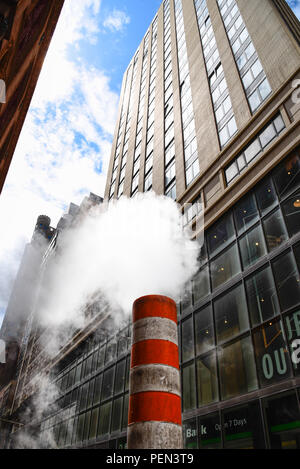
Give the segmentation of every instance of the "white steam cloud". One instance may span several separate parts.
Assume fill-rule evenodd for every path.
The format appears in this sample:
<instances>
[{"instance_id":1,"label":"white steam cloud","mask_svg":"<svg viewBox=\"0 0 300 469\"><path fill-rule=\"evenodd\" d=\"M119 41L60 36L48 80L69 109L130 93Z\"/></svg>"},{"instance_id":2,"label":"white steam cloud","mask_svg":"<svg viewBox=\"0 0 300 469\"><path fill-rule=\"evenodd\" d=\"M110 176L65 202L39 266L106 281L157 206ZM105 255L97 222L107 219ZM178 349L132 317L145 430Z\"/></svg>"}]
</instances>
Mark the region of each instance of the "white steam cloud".
<instances>
[{"instance_id":1,"label":"white steam cloud","mask_svg":"<svg viewBox=\"0 0 300 469\"><path fill-rule=\"evenodd\" d=\"M54 357L72 336L74 331L85 326L89 320L86 314L87 306L96 305L103 318L112 317L117 328L123 320L128 320L134 300L147 294L159 294L168 296L178 301L183 294L186 284L198 270L198 254L202 243L191 240L191 232L183 227L183 218L179 206L170 198L156 195L152 193L140 194L130 199L124 197L112 203L95 206L85 213L80 215L72 227L61 232L58 238L57 251L48 262L41 288L37 309L38 317L43 333L39 340L43 347L43 354L49 358ZM55 402L59 392L48 374L42 372L37 375L32 384L36 388L31 407L30 421L39 422L45 414L60 411ZM16 448L35 448L46 447L57 448L52 428L45 432L41 438L25 426L18 434L15 440ZM24 414L24 420L28 420Z\"/></svg>"},{"instance_id":2,"label":"white steam cloud","mask_svg":"<svg viewBox=\"0 0 300 469\"><path fill-rule=\"evenodd\" d=\"M169 198L151 193L137 195L130 199L123 197L119 200L106 206L94 206L79 223L61 236L59 246L60 253L51 265L44 306L41 310L40 319L43 324L57 326L67 323L80 328L83 324L85 307L95 295L102 294L112 310L120 309L126 314L130 313L134 300L141 296L152 294L166 295L178 300L186 283L197 271L199 244L191 239L189 231L183 228L182 215L176 203Z\"/></svg>"}]
</instances>

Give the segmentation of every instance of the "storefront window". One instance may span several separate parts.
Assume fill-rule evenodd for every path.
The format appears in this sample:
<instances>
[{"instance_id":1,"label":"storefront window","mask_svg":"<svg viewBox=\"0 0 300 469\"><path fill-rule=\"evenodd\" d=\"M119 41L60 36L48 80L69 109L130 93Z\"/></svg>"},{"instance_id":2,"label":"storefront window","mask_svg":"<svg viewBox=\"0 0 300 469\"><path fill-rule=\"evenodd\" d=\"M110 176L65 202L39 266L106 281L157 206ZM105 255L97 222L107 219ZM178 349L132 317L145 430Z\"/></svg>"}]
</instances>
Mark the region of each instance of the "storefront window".
<instances>
[{"instance_id":1,"label":"storefront window","mask_svg":"<svg viewBox=\"0 0 300 469\"><path fill-rule=\"evenodd\" d=\"M224 295L218 298L214 303L214 308L217 338L218 344L228 340L245 331L249 328L246 299L243 286L239 285Z\"/></svg>"},{"instance_id":2,"label":"storefront window","mask_svg":"<svg viewBox=\"0 0 300 469\"><path fill-rule=\"evenodd\" d=\"M226 251L211 262L210 266L212 285L213 289L215 289L238 274L241 270L238 251L236 244L235 244L230 248L226 250Z\"/></svg>"},{"instance_id":3,"label":"storefront window","mask_svg":"<svg viewBox=\"0 0 300 469\"><path fill-rule=\"evenodd\" d=\"M256 359L258 376L261 386L268 386L291 376L291 364L284 332L281 321L271 321L253 334Z\"/></svg>"},{"instance_id":4,"label":"storefront window","mask_svg":"<svg viewBox=\"0 0 300 469\"><path fill-rule=\"evenodd\" d=\"M103 379L102 391L101 400L102 401L112 396L113 390L113 383L114 367L112 367L104 372Z\"/></svg>"},{"instance_id":5,"label":"storefront window","mask_svg":"<svg viewBox=\"0 0 300 469\"><path fill-rule=\"evenodd\" d=\"M128 423L128 418L129 400L129 394L127 393L124 398L123 409L122 427L123 429L127 427Z\"/></svg>"},{"instance_id":6,"label":"storefront window","mask_svg":"<svg viewBox=\"0 0 300 469\"><path fill-rule=\"evenodd\" d=\"M219 222L215 223L211 229L209 229L207 236L208 247L211 256L219 252L234 240L235 236L233 223L231 214L222 218Z\"/></svg>"},{"instance_id":7,"label":"storefront window","mask_svg":"<svg viewBox=\"0 0 300 469\"><path fill-rule=\"evenodd\" d=\"M200 446L201 449L218 449L222 447L221 430L220 418L218 413L214 414L211 414L207 416L200 417L198 422Z\"/></svg>"},{"instance_id":8,"label":"storefront window","mask_svg":"<svg viewBox=\"0 0 300 469\"><path fill-rule=\"evenodd\" d=\"M81 411L85 409L86 408L88 392L88 383L85 383L82 387L80 403L80 407L79 410Z\"/></svg>"},{"instance_id":9,"label":"storefront window","mask_svg":"<svg viewBox=\"0 0 300 469\"><path fill-rule=\"evenodd\" d=\"M270 267L267 267L252 276L245 281L248 303L248 307L252 325L256 325L269 319L279 313L279 305L274 282L272 272Z\"/></svg>"},{"instance_id":10,"label":"storefront window","mask_svg":"<svg viewBox=\"0 0 300 469\"><path fill-rule=\"evenodd\" d=\"M84 440L88 440L89 437L90 425L91 412L90 411L86 413L85 422L84 432L84 436L83 438Z\"/></svg>"},{"instance_id":11,"label":"storefront window","mask_svg":"<svg viewBox=\"0 0 300 469\"><path fill-rule=\"evenodd\" d=\"M233 343L218 350L218 357L222 399L228 399L257 389L257 380L256 376L252 345L250 337L239 340L237 340Z\"/></svg>"},{"instance_id":12,"label":"storefront window","mask_svg":"<svg viewBox=\"0 0 300 469\"><path fill-rule=\"evenodd\" d=\"M277 209L274 213L267 217L263 222L266 239L268 250L271 251L275 249L288 240L288 235L282 215L280 209Z\"/></svg>"},{"instance_id":13,"label":"storefront window","mask_svg":"<svg viewBox=\"0 0 300 469\"><path fill-rule=\"evenodd\" d=\"M195 314L195 330L196 350L196 354L198 355L209 350L214 347L215 342L214 337L214 332L212 312L211 304Z\"/></svg>"},{"instance_id":14,"label":"storefront window","mask_svg":"<svg viewBox=\"0 0 300 469\"><path fill-rule=\"evenodd\" d=\"M193 281L193 289L194 303L196 303L206 296L210 293L210 288L209 269L207 265L206 267L199 271L195 277Z\"/></svg>"},{"instance_id":15,"label":"storefront window","mask_svg":"<svg viewBox=\"0 0 300 469\"><path fill-rule=\"evenodd\" d=\"M247 230L251 226L259 220L259 216L255 200L254 194L250 194L235 206L234 212L236 225L239 234L240 234Z\"/></svg>"},{"instance_id":16,"label":"storefront window","mask_svg":"<svg viewBox=\"0 0 300 469\"><path fill-rule=\"evenodd\" d=\"M182 328L182 361L185 361L190 359L193 358L194 354L194 349L193 330L192 317L191 315L188 319L183 321L181 326Z\"/></svg>"},{"instance_id":17,"label":"storefront window","mask_svg":"<svg viewBox=\"0 0 300 469\"><path fill-rule=\"evenodd\" d=\"M240 243L240 248L243 266L244 270L245 269L255 263L261 257L266 254L266 249L263 232L260 225L250 231L244 236L240 240L239 245Z\"/></svg>"},{"instance_id":18,"label":"storefront window","mask_svg":"<svg viewBox=\"0 0 300 469\"><path fill-rule=\"evenodd\" d=\"M120 398L115 400L114 400L113 404L112 419L112 426L111 431L113 432L119 430L120 430L121 424L122 411L123 401L123 397Z\"/></svg>"},{"instance_id":19,"label":"storefront window","mask_svg":"<svg viewBox=\"0 0 300 469\"><path fill-rule=\"evenodd\" d=\"M98 431L98 435L104 435L108 433L109 432L110 416L111 412L112 402L110 401L100 407L100 414Z\"/></svg>"},{"instance_id":20,"label":"storefront window","mask_svg":"<svg viewBox=\"0 0 300 469\"><path fill-rule=\"evenodd\" d=\"M284 255L279 257L273 263L273 270L278 293L281 306L283 310L285 310L296 305L300 303L300 282L299 275L293 253L289 252Z\"/></svg>"},{"instance_id":21,"label":"storefront window","mask_svg":"<svg viewBox=\"0 0 300 469\"><path fill-rule=\"evenodd\" d=\"M216 353L215 351L207 355L196 360L197 376L198 402L198 406L200 406L215 402L218 400L217 368L216 367Z\"/></svg>"},{"instance_id":22,"label":"storefront window","mask_svg":"<svg viewBox=\"0 0 300 469\"><path fill-rule=\"evenodd\" d=\"M230 449L265 449L265 444L263 432L263 426L259 403L257 400L241 407L235 407L223 412L223 418L224 440L225 448Z\"/></svg>"},{"instance_id":23,"label":"storefront window","mask_svg":"<svg viewBox=\"0 0 300 469\"><path fill-rule=\"evenodd\" d=\"M126 366L126 359L122 360L123 361L118 362L116 369L115 386L115 388L114 393L117 394L123 391L124 389L125 378Z\"/></svg>"},{"instance_id":24,"label":"storefront window","mask_svg":"<svg viewBox=\"0 0 300 469\"><path fill-rule=\"evenodd\" d=\"M98 369L101 369L103 367L105 358L105 346L104 346L100 348L99 347L98 360Z\"/></svg>"},{"instance_id":25,"label":"storefront window","mask_svg":"<svg viewBox=\"0 0 300 469\"><path fill-rule=\"evenodd\" d=\"M182 398L183 412L190 409L194 409L196 406L196 394L195 387L196 389L195 374L195 367L193 363L187 366L182 367Z\"/></svg>"},{"instance_id":26,"label":"storefront window","mask_svg":"<svg viewBox=\"0 0 300 469\"><path fill-rule=\"evenodd\" d=\"M300 449L300 417L299 404L297 401L296 392L280 395L278 397L274 397L264 401L265 412L267 420L267 424L271 449Z\"/></svg>"},{"instance_id":27,"label":"storefront window","mask_svg":"<svg viewBox=\"0 0 300 469\"><path fill-rule=\"evenodd\" d=\"M96 437L97 431L98 420L99 412L99 407L98 407L94 409L93 408L91 415L90 433L89 438L91 439Z\"/></svg>"},{"instance_id":28,"label":"storefront window","mask_svg":"<svg viewBox=\"0 0 300 469\"><path fill-rule=\"evenodd\" d=\"M186 449L197 449L198 447L197 428L197 424L196 417L185 422L183 422L183 447Z\"/></svg>"},{"instance_id":29,"label":"storefront window","mask_svg":"<svg viewBox=\"0 0 300 469\"><path fill-rule=\"evenodd\" d=\"M106 364L111 362L111 361L115 359L116 355L117 347L117 343L115 338L112 338L107 344L105 359L105 362Z\"/></svg>"},{"instance_id":30,"label":"storefront window","mask_svg":"<svg viewBox=\"0 0 300 469\"><path fill-rule=\"evenodd\" d=\"M289 345L291 357L292 365L294 369L295 374L298 375L300 374L300 310L298 310L289 314L284 317L284 323L286 334L287 341Z\"/></svg>"},{"instance_id":31,"label":"storefront window","mask_svg":"<svg viewBox=\"0 0 300 469\"><path fill-rule=\"evenodd\" d=\"M94 389L95 379L92 379L89 384L89 389L88 393L87 406L88 408L91 407L91 406L93 402L93 397Z\"/></svg>"},{"instance_id":32,"label":"storefront window","mask_svg":"<svg viewBox=\"0 0 300 469\"><path fill-rule=\"evenodd\" d=\"M258 206L260 210L262 217L277 205L277 198L275 189L271 178L267 178L260 184L256 190L256 197Z\"/></svg>"},{"instance_id":33,"label":"storefront window","mask_svg":"<svg viewBox=\"0 0 300 469\"><path fill-rule=\"evenodd\" d=\"M282 208L287 226L290 236L297 234L300 230L300 192L296 192L293 196L288 198L282 205Z\"/></svg>"},{"instance_id":34,"label":"storefront window","mask_svg":"<svg viewBox=\"0 0 300 469\"><path fill-rule=\"evenodd\" d=\"M299 148L291 156L284 160L284 162L280 164L274 173L274 179L277 190L280 198L284 197L298 189L300 186L300 165Z\"/></svg>"},{"instance_id":35,"label":"storefront window","mask_svg":"<svg viewBox=\"0 0 300 469\"><path fill-rule=\"evenodd\" d=\"M101 390L102 380L103 375L102 374L98 376L97 376L95 380L94 395L94 400L93 404L97 404L100 403Z\"/></svg>"}]
</instances>

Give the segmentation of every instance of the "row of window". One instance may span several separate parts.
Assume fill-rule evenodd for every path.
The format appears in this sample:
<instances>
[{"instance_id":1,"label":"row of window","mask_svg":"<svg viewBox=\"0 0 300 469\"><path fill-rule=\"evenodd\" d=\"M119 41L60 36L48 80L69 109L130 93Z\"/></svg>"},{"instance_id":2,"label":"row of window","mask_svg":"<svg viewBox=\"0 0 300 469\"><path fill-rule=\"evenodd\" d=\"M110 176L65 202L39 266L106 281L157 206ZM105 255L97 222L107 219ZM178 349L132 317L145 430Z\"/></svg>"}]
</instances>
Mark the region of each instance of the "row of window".
<instances>
[{"instance_id":1,"label":"row of window","mask_svg":"<svg viewBox=\"0 0 300 469\"><path fill-rule=\"evenodd\" d=\"M176 198L176 182L175 159L174 123L173 100L172 69L171 38L170 0L164 3L164 84L165 98L164 119L165 139L164 143L165 151L165 194L175 200Z\"/></svg>"},{"instance_id":2,"label":"row of window","mask_svg":"<svg viewBox=\"0 0 300 469\"><path fill-rule=\"evenodd\" d=\"M204 57L213 104L221 148L228 142L236 132L237 128L230 97L219 54L210 18L207 7L206 0L194 0L195 5ZM213 56L214 65L211 71L212 65L211 59Z\"/></svg>"},{"instance_id":3,"label":"row of window","mask_svg":"<svg viewBox=\"0 0 300 469\"><path fill-rule=\"evenodd\" d=\"M236 397L299 375L300 368L298 359L300 330L300 311L296 310L288 314L274 318L259 328L243 334L194 359L187 364L181 366L182 378L182 400L183 412L216 402Z\"/></svg>"},{"instance_id":4,"label":"row of window","mask_svg":"<svg viewBox=\"0 0 300 469\"><path fill-rule=\"evenodd\" d=\"M247 146L225 169L225 175L226 183L229 184L246 169L251 162L260 155L263 150L277 137L278 137L285 128L284 122L280 114L278 114L273 118L268 123Z\"/></svg>"},{"instance_id":5,"label":"row of window","mask_svg":"<svg viewBox=\"0 0 300 469\"><path fill-rule=\"evenodd\" d=\"M220 287L226 282L241 274L242 270L247 270L260 260L273 253L275 249L282 247L289 238L298 234L300 223L300 158L299 149L294 152L266 178L257 186L255 190L243 198L234 208L211 227L205 234L205 242L201 250L200 262L201 267L193 282L193 300L195 304ZM192 299L188 294L182 305L183 310L190 306Z\"/></svg>"},{"instance_id":6,"label":"row of window","mask_svg":"<svg viewBox=\"0 0 300 469\"><path fill-rule=\"evenodd\" d=\"M148 61L148 57L149 39L150 36L149 31L145 37L143 49L143 57L141 79L139 98L138 113L138 118L136 135L134 157L134 161L132 178L131 187L131 195L134 195L138 190L139 179L141 159L141 153L143 126L145 103L146 97Z\"/></svg>"},{"instance_id":7,"label":"row of window","mask_svg":"<svg viewBox=\"0 0 300 469\"><path fill-rule=\"evenodd\" d=\"M186 183L188 187L198 175L200 171L196 137L195 125L192 98L190 82L189 69L186 44L184 25L182 6L181 0L175 0L176 37L177 41L180 88L181 110L182 118L183 136L185 167Z\"/></svg>"},{"instance_id":8,"label":"row of window","mask_svg":"<svg viewBox=\"0 0 300 469\"><path fill-rule=\"evenodd\" d=\"M248 101L252 112L256 111L269 95L272 91L263 69L252 41L246 28L235 0L228 2L224 2L224 0L218 0L219 7L220 11L228 37L243 84Z\"/></svg>"}]
</instances>

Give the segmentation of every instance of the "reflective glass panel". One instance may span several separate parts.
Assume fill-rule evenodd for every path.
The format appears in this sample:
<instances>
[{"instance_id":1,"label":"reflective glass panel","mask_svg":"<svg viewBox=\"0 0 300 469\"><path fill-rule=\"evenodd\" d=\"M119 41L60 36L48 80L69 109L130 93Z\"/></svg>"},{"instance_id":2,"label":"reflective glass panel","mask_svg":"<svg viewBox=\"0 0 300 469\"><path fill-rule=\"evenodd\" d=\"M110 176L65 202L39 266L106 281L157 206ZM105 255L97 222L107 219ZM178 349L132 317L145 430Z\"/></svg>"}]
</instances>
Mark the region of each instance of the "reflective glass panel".
<instances>
[{"instance_id":1,"label":"reflective glass panel","mask_svg":"<svg viewBox=\"0 0 300 469\"><path fill-rule=\"evenodd\" d=\"M252 325L255 325L265 321L273 317L280 312L280 310L271 268L269 266L245 280L248 302L248 307Z\"/></svg>"},{"instance_id":2,"label":"reflective glass panel","mask_svg":"<svg viewBox=\"0 0 300 469\"><path fill-rule=\"evenodd\" d=\"M291 368L290 359L287 350L287 346L284 332L281 321L274 321L270 320L267 324L253 334L258 376L261 386L268 386L291 376Z\"/></svg>"},{"instance_id":3,"label":"reflective glass panel","mask_svg":"<svg viewBox=\"0 0 300 469\"><path fill-rule=\"evenodd\" d=\"M214 347L215 342L214 337L214 332L212 311L211 304L195 314L195 330L196 350L196 354L198 355L209 350Z\"/></svg>"},{"instance_id":4,"label":"reflective glass panel","mask_svg":"<svg viewBox=\"0 0 300 469\"><path fill-rule=\"evenodd\" d=\"M239 285L224 295L215 300L214 305L215 321L216 327L217 341L220 343L230 339L243 332L249 328L246 299L243 285Z\"/></svg>"},{"instance_id":5,"label":"reflective glass panel","mask_svg":"<svg viewBox=\"0 0 300 469\"><path fill-rule=\"evenodd\" d=\"M245 269L255 263L261 257L267 253L266 249L264 237L262 229L260 225L251 230L245 235L241 238L239 242L241 255L242 259L243 267Z\"/></svg>"},{"instance_id":6,"label":"reflective glass panel","mask_svg":"<svg viewBox=\"0 0 300 469\"><path fill-rule=\"evenodd\" d=\"M264 219L263 223L266 240L269 252L277 248L283 243L288 240L288 235L282 215L280 209L277 209L276 211ZM300 215L300 209L299 212ZM300 224L300 219L299 222Z\"/></svg>"},{"instance_id":7,"label":"reflective glass panel","mask_svg":"<svg viewBox=\"0 0 300 469\"><path fill-rule=\"evenodd\" d=\"M213 260L210 264L210 268L212 284L212 288L215 289L221 285L225 282L232 278L241 271L239 256L237 246L235 243L231 248L228 249L222 254Z\"/></svg>"},{"instance_id":8,"label":"reflective glass panel","mask_svg":"<svg viewBox=\"0 0 300 469\"><path fill-rule=\"evenodd\" d=\"M240 395L257 389L257 381L255 369L255 364L252 345L250 337L247 337L241 340L238 340L233 343L218 350L219 369L221 385L221 394L223 399L226 399Z\"/></svg>"},{"instance_id":9,"label":"reflective glass panel","mask_svg":"<svg viewBox=\"0 0 300 469\"><path fill-rule=\"evenodd\" d=\"M218 400L218 386L217 375L216 356L216 352L214 351L208 355L207 355L196 360L197 378L198 404L200 406L215 402Z\"/></svg>"},{"instance_id":10,"label":"reflective glass panel","mask_svg":"<svg viewBox=\"0 0 300 469\"><path fill-rule=\"evenodd\" d=\"M276 259L273 263L273 270L278 293L281 306L283 310L285 310L291 307L300 303L300 282L299 275L293 253L289 252L284 255Z\"/></svg>"}]
</instances>

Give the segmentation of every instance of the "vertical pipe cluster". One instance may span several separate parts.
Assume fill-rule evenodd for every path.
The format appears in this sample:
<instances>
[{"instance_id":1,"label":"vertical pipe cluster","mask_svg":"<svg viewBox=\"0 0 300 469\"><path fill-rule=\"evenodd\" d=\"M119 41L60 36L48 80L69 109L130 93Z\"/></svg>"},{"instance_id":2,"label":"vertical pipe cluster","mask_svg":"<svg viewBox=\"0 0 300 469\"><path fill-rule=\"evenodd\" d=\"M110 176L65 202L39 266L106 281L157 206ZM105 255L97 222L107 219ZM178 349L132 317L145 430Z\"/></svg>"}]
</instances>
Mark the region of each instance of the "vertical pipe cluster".
<instances>
[{"instance_id":1,"label":"vertical pipe cluster","mask_svg":"<svg viewBox=\"0 0 300 469\"><path fill-rule=\"evenodd\" d=\"M129 449L163 449L182 448L182 428L180 382L177 328L177 313L175 301L163 296L151 295L137 299L133 306L133 328L130 377L130 393L128 425L127 445Z\"/></svg>"}]
</instances>

